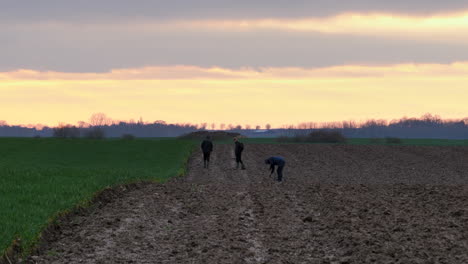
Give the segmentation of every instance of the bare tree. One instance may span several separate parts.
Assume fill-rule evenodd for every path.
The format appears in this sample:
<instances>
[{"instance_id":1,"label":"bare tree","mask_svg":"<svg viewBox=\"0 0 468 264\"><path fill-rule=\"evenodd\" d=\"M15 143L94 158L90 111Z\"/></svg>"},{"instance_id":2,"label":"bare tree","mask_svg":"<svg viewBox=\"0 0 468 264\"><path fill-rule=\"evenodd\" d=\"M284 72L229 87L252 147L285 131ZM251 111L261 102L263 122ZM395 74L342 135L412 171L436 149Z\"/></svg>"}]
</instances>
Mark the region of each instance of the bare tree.
<instances>
[{"instance_id":1,"label":"bare tree","mask_svg":"<svg viewBox=\"0 0 468 264\"><path fill-rule=\"evenodd\" d=\"M266 126L265 126L267 130L270 130L271 129L271 125L270 124L266 124Z\"/></svg>"},{"instance_id":2,"label":"bare tree","mask_svg":"<svg viewBox=\"0 0 468 264\"><path fill-rule=\"evenodd\" d=\"M345 129L352 129L357 128L357 125L355 121L349 120L351 121L343 121L342 127Z\"/></svg>"},{"instance_id":3,"label":"bare tree","mask_svg":"<svg viewBox=\"0 0 468 264\"><path fill-rule=\"evenodd\" d=\"M215 130L216 125L217 124L213 123L211 125L211 130Z\"/></svg>"},{"instance_id":4,"label":"bare tree","mask_svg":"<svg viewBox=\"0 0 468 264\"><path fill-rule=\"evenodd\" d=\"M262 129L261 128L261 126L260 125L256 125L255 129L258 130Z\"/></svg>"},{"instance_id":5,"label":"bare tree","mask_svg":"<svg viewBox=\"0 0 468 264\"><path fill-rule=\"evenodd\" d=\"M112 119L108 117L103 113L94 113L90 118L90 123L92 127L87 132L85 136L89 138L97 139L101 139L105 137L103 126L109 126L113 124Z\"/></svg>"},{"instance_id":6,"label":"bare tree","mask_svg":"<svg viewBox=\"0 0 468 264\"><path fill-rule=\"evenodd\" d=\"M235 127L231 124L228 124L227 126L228 130L233 130L234 128Z\"/></svg>"},{"instance_id":7,"label":"bare tree","mask_svg":"<svg viewBox=\"0 0 468 264\"><path fill-rule=\"evenodd\" d=\"M226 124L222 123L221 125L220 123L220 128L221 130L225 130L226 126Z\"/></svg>"},{"instance_id":8,"label":"bare tree","mask_svg":"<svg viewBox=\"0 0 468 264\"><path fill-rule=\"evenodd\" d=\"M112 124L112 120L103 113L94 113L90 118L90 124L93 126L103 126Z\"/></svg>"},{"instance_id":9,"label":"bare tree","mask_svg":"<svg viewBox=\"0 0 468 264\"><path fill-rule=\"evenodd\" d=\"M297 126L298 129L306 129L307 127L307 123L299 123Z\"/></svg>"},{"instance_id":10,"label":"bare tree","mask_svg":"<svg viewBox=\"0 0 468 264\"><path fill-rule=\"evenodd\" d=\"M250 130L251 129L251 125L247 124L246 123L245 128L246 130Z\"/></svg>"},{"instance_id":11,"label":"bare tree","mask_svg":"<svg viewBox=\"0 0 468 264\"><path fill-rule=\"evenodd\" d=\"M201 123L199 127L199 129L203 130L207 130L206 129L208 125L205 121L204 123Z\"/></svg>"},{"instance_id":12,"label":"bare tree","mask_svg":"<svg viewBox=\"0 0 468 264\"><path fill-rule=\"evenodd\" d=\"M0 120L0 126L8 126L7 122L3 120Z\"/></svg>"},{"instance_id":13,"label":"bare tree","mask_svg":"<svg viewBox=\"0 0 468 264\"><path fill-rule=\"evenodd\" d=\"M89 124L83 121L78 121L77 123L79 128L82 128L89 127Z\"/></svg>"}]
</instances>

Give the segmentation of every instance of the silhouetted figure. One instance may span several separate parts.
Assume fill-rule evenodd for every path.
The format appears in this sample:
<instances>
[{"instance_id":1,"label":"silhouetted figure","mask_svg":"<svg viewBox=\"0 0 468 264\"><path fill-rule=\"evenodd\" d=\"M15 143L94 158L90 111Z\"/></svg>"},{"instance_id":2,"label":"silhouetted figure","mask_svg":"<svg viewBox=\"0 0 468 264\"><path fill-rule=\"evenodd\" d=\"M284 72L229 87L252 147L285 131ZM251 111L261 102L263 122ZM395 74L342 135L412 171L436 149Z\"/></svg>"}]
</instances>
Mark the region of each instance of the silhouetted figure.
<instances>
[{"instance_id":1,"label":"silhouetted figure","mask_svg":"<svg viewBox=\"0 0 468 264\"><path fill-rule=\"evenodd\" d=\"M201 143L201 147L203 154L204 164L204 168L209 168L210 156L210 155L213 150L213 144L210 138L210 136L207 136L205 140Z\"/></svg>"},{"instance_id":2,"label":"silhouetted figure","mask_svg":"<svg viewBox=\"0 0 468 264\"><path fill-rule=\"evenodd\" d=\"M236 165L236 169L240 168L239 167L239 164L241 164L241 169L244 170L246 169L242 160L242 153L244 149L244 145L241 141L240 143L237 137L234 138L235 148Z\"/></svg>"},{"instance_id":3,"label":"silhouetted figure","mask_svg":"<svg viewBox=\"0 0 468 264\"><path fill-rule=\"evenodd\" d=\"M275 156L277 157L271 157L265 160L265 163L270 165L270 169L271 171L270 176L274 173L275 167L276 166L278 166L277 171L278 178L277 179L278 182L281 182L283 177L283 172L282 174L285 164L285 159L281 157Z\"/></svg>"}]
</instances>

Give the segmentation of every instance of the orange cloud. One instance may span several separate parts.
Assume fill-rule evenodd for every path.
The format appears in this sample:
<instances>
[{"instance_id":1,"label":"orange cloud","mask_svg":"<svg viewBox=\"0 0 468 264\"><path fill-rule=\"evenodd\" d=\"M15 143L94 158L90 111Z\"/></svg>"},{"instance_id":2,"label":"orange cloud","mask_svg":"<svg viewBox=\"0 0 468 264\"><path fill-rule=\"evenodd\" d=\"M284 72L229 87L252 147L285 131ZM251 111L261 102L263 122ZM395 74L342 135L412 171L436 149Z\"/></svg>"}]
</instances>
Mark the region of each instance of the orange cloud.
<instances>
[{"instance_id":1,"label":"orange cloud","mask_svg":"<svg viewBox=\"0 0 468 264\"><path fill-rule=\"evenodd\" d=\"M468 11L458 13L423 16L414 16L384 13L345 13L330 17L318 18L286 19L257 19L235 20L212 20L180 21L172 22L157 26L164 28L179 28L195 30L249 31L272 30L299 32L316 32L330 34L339 34L362 35L383 36L407 38L429 38L433 40L444 41L467 41L468 37L459 33L468 31ZM148 29L154 28L156 25L149 23L144 27ZM449 37L449 39L440 39L441 36Z\"/></svg>"},{"instance_id":2,"label":"orange cloud","mask_svg":"<svg viewBox=\"0 0 468 264\"><path fill-rule=\"evenodd\" d=\"M334 78L343 78L382 77L386 76L399 77L409 76L414 78L418 76L425 77L437 76L440 77L461 77L468 76L468 62L458 62L450 64L406 64L384 65L349 65L320 68L312 68L284 67L280 68L270 67L231 69L215 67L207 68L195 66L173 66L149 67L126 69L116 69L109 72L101 73L68 73L49 71L44 72L40 71L22 69L8 72L0 72L0 79L5 81L10 80L20 81L31 80L80 80L84 81L89 80L95 81L116 80L213 80L240 79L256 79L260 80L279 79L283 79Z\"/></svg>"}]
</instances>

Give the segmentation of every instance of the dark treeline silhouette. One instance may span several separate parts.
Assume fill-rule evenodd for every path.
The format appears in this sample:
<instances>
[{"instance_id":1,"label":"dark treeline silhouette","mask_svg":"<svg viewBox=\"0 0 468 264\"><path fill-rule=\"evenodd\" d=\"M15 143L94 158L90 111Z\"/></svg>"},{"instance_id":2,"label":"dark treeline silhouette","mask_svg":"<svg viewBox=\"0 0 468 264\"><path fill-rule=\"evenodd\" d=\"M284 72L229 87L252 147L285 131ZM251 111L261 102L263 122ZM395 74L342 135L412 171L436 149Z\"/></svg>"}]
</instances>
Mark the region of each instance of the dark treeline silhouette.
<instances>
[{"instance_id":1,"label":"dark treeline silhouette","mask_svg":"<svg viewBox=\"0 0 468 264\"><path fill-rule=\"evenodd\" d=\"M389 137L402 138L428 138L451 139L468 139L468 118L453 120L445 120L435 115L427 114L419 118L404 118L397 120L393 120L389 122L385 120L369 120L360 124L352 121L319 124L315 123L303 123L296 126L289 126L275 131L273 136L292 137L310 134L311 132L323 130L336 131L348 138L385 138Z\"/></svg>"},{"instance_id":2,"label":"dark treeline silhouette","mask_svg":"<svg viewBox=\"0 0 468 264\"><path fill-rule=\"evenodd\" d=\"M427 114L419 118L405 118L390 121L382 120L371 120L361 123L350 121L327 123L317 123L311 122L292 125L272 129L270 125L266 125L263 130L261 126L237 125L220 125L221 130L243 134L248 137L292 137L309 134L314 131L325 130L337 131L349 138L383 138L387 137L404 138L429 138L452 139L468 139L468 118L453 120L445 120L435 115ZM214 130L216 126L212 124L203 123L199 125L191 124L169 124L160 120L151 123L145 122L141 119L137 122L131 121L126 122L122 121L118 122L112 120L103 114L93 114L88 123L80 122L76 125L61 124L56 127L42 127L36 128L32 126L25 127L16 125L10 126L0 120L0 137L38 137L85 138L148 137L176 137L197 131L210 129Z\"/></svg>"},{"instance_id":3,"label":"dark treeline silhouette","mask_svg":"<svg viewBox=\"0 0 468 264\"><path fill-rule=\"evenodd\" d=\"M36 127L31 125L27 126L8 126L5 121L0 121L0 137L46 137L69 138L93 138L97 139L104 138L114 138L121 137L126 139L130 139L136 137L176 137L206 128L206 125L180 124L168 124L162 120L158 120L151 123L145 122L141 119L136 122L132 120L128 121L115 121L108 117L102 113L92 114L88 123L81 121L76 125L66 124L62 123L55 127L40 126Z\"/></svg>"},{"instance_id":4,"label":"dark treeline silhouette","mask_svg":"<svg viewBox=\"0 0 468 264\"><path fill-rule=\"evenodd\" d=\"M117 124L99 126L81 127L69 125L63 125L55 127L45 127L41 129L18 126L7 126L9 125L0 126L0 137L48 137L71 138L82 138L80 137L90 138L127 137L131 136L136 137L175 137L199 130L197 126L188 124L142 124L121 122Z\"/></svg>"},{"instance_id":5,"label":"dark treeline silhouette","mask_svg":"<svg viewBox=\"0 0 468 264\"><path fill-rule=\"evenodd\" d=\"M16 126L18 125L12 126L7 125L3 124L5 125L0 125L0 136L3 137L49 137L53 135L53 128L48 127L44 127L41 129L24 127L22 126Z\"/></svg>"},{"instance_id":6,"label":"dark treeline silhouette","mask_svg":"<svg viewBox=\"0 0 468 264\"><path fill-rule=\"evenodd\" d=\"M77 138L81 137L99 139L107 137L113 138L120 137L128 139L136 137L174 137L197 131L197 126L187 124L183 124L145 123L136 123L118 122L120 123L106 125L85 127L67 126L54 127L52 136L64 138Z\"/></svg>"}]
</instances>

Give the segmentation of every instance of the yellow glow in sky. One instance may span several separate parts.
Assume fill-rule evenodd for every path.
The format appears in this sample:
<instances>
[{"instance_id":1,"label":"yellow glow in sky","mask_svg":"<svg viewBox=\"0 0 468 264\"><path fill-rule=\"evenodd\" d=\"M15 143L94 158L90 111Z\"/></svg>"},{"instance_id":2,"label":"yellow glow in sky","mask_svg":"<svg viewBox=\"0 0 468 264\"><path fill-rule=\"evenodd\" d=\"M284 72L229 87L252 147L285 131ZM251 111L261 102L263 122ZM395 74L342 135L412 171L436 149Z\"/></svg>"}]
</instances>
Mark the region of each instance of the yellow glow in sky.
<instances>
[{"instance_id":1,"label":"yellow glow in sky","mask_svg":"<svg viewBox=\"0 0 468 264\"><path fill-rule=\"evenodd\" d=\"M269 123L275 126L311 121L365 120L371 118L399 118L403 116L419 116L428 112L447 118L459 118L468 116L468 105L466 101L468 93L468 63L461 62L449 65L427 64L418 65L408 64L403 65L371 66L354 65L314 69L292 68L273 68L232 70L219 68L203 68L192 66L152 67L137 69L120 69L105 73L77 73L39 72L27 70L0 73L0 119L12 124L40 123L54 126L60 122L75 123L80 120L87 121L92 113L103 112L112 118L122 120L137 119L141 116L146 121L164 120L171 123L182 122L200 123L205 122L260 125Z\"/></svg>"},{"instance_id":2,"label":"yellow glow in sky","mask_svg":"<svg viewBox=\"0 0 468 264\"><path fill-rule=\"evenodd\" d=\"M427 38L436 39L441 36L450 37L450 39L437 39L441 41L468 40L468 35L461 32L468 32L468 11L458 13L422 16L413 16L397 14L381 13L346 13L330 17L316 18L286 19L255 19L233 20L206 20L184 21L171 21L164 24L156 23L148 23L143 25L143 28L150 29L157 27L174 29L175 28L180 28L196 30L245 31L274 30L300 32L315 32L331 34L341 34L362 35L383 36L409 38Z\"/></svg>"}]
</instances>

